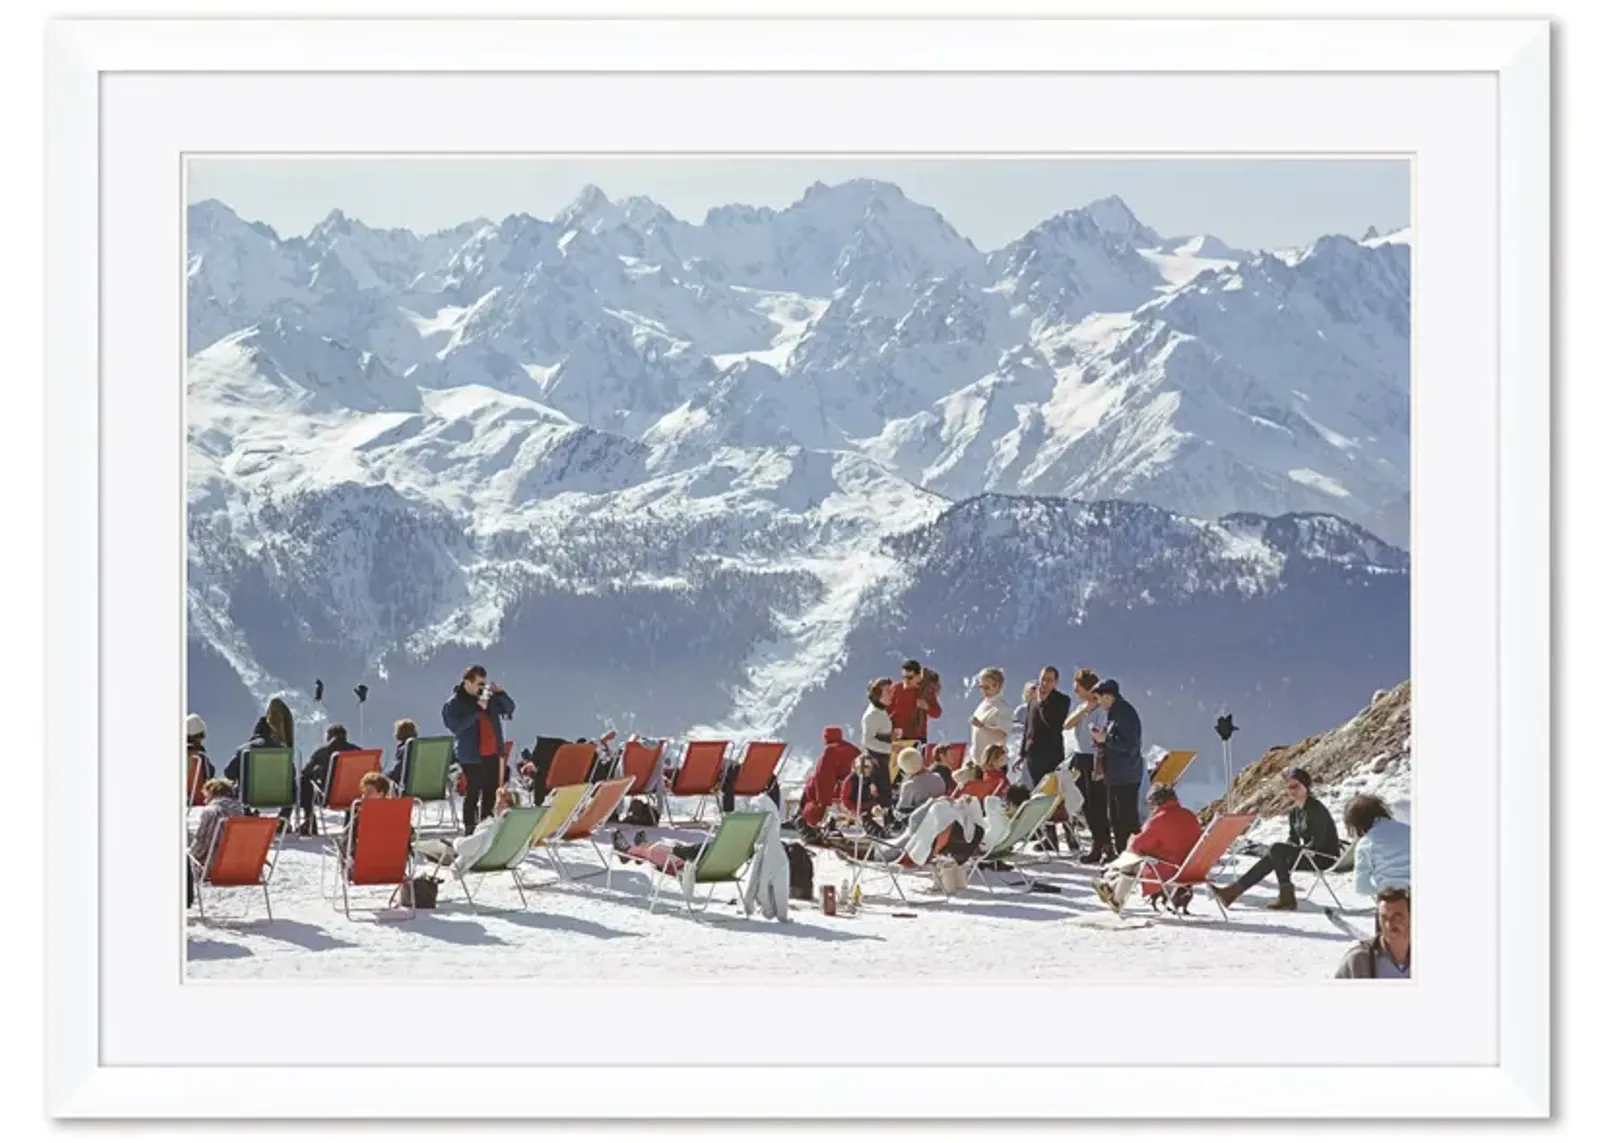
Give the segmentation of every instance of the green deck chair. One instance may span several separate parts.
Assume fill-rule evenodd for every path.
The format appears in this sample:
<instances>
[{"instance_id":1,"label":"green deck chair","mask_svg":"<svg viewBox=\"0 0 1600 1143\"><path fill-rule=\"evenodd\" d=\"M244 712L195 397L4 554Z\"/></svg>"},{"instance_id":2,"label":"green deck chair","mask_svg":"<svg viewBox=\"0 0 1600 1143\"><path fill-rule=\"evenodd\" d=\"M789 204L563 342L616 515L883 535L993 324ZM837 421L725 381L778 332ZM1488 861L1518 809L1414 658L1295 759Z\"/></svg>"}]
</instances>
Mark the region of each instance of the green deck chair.
<instances>
[{"instance_id":1,"label":"green deck chair","mask_svg":"<svg viewBox=\"0 0 1600 1143\"><path fill-rule=\"evenodd\" d=\"M741 874L753 858L770 813L766 811L730 812L723 817L716 830L702 848L695 862L695 887L732 882L743 893ZM656 863L657 877L649 911L654 912L663 886L670 880L676 880L683 863L677 859L664 859ZM696 895L691 891L684 896L683 907L693 917L699 920L709 906L711 898L709 893L700 898L700 910L695 909Z\"/></svg>"},{"instance_id":2,"label":"green deck chair","mask_svg":"<svg viewBox=\"0 0 1600 1143\"><path fill-rule=\"evenodd\" d=\"M981 867L982 863L1006 859L1022 876L1024 886L1031 886L1033 880L1020 867L1023 861L1032 858L1022 852L1022 847L1036 838L1049 820L1061 799L1057 793L1031 796L1010 820L1009 828L990 845L986 845L969 860L967 870L969 880L974 873L992 895L993 890Z\"/></svg>"},{"instance_id":3,"label":"green deck chair","mask_svg":"<svg viewBox=\"0 0 1600 1143\"><path fill-rule=\"evenodd\" d=\"M240 778L241 799L246 806L258 810L286 811L295 805L295 769L292 749L286 748L263 748L245 749L241 759Z\"/></svg>"},{"instance_id":4,"label":"green deck chair","mask_svg":"<svg viewBox=\"0 0 1600 1143\"><path fill-rule=\"evenodd\" d=\"M491 873L509 872L522 900L523 909L527 908L528 902L520 876L519 868L541 823L549 814L549 806L509 808L494 820L489 848L468 868L454 870L473 911L478 912L467 878L478 875L480 889L484 879Z\"/></svg>"},{"instance_id":5,"label":"green deck chair","mask_svg":"<svg viewBox=\"0 0 1600 1143\"><path fill-rule=\"evenodd\" d=\"M452 828L458 831L460 827L454 798L450 787L449 774L453 759L453 739L449 736L421 737L410 740L401 769L401 796L413 798L419 807L431 804L440 805L438 826L444 826L447 812Z\"/></svg>"}]
</instances>

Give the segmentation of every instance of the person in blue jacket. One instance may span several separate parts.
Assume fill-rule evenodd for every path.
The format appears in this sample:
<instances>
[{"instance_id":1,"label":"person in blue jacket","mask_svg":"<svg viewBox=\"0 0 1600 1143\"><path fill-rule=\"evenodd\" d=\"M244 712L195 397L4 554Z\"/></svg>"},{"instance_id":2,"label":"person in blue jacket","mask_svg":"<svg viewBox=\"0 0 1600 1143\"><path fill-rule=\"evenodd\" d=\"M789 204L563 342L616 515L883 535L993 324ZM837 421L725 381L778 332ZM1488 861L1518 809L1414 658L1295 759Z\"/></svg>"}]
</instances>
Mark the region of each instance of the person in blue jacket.
<instances>
[{"instance_id":1,"label":"person in blue jacket","mask_svg":"<svg viewBox=\"0 0 1600 1143\"><path fill-rule=\"evenodd\" d=\"M462 824L465 835L471 835L480 817L493 817L504 742L502 719L512 718L516 703L497 684L489 682L486 668L474 664L466 672L442 708L442 720L454 739L454 757L464 776L466 789L462 813Z\"/></svg>"},{"instance_id":2,"label":"person in blue jacket","mask_svg":"<svg viewBox=\"0 0 1600 1143\"><path fill-rule=\"evenodd\" d=\"M1355 889L1361 895L1374 896L1386 888L1410 888L1410 827L1393 819L1390 809L1379 797L1363 794L1352 798L1346 807L1344 817L1347 829L1356 840L1354 851Z\"/></svg>"},{"instance_id":3,"label":"person in blue jacket","mask_svg":"<svg viewBox=\"0 0 1600 1143\"><path fill-rule=\"evenodd\" d=\"M1106 713L1106 726L1091 728L1091 737L1100 756L1098 769L1103 773L1106 787L1114 856L1125 851L1128 841L1140 831L1138 800L1144 763L1142 749L1142 727L1140 717L1131 703L1121 695L1118 681L1107 678L1096 684L1091 692Z\"/></svg>"}]
</instances>

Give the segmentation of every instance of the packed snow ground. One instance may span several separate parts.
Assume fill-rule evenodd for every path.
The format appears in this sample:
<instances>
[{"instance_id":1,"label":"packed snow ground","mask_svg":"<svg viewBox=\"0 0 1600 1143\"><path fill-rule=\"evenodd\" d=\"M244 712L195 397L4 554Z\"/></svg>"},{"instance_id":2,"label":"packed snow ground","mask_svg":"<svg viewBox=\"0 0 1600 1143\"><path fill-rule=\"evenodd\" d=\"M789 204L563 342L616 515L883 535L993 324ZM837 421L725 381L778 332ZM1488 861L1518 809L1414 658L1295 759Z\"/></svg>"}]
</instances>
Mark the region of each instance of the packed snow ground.
<instances>
[{"instance_id":1,"label":"packed snow ground","mask_svg":"<svg viewBox=\"0 0 1600 1143\"><path fill-rule=\"evenodd\" d=\"M883 877L865 879L861 911L827 918L820 910L821 886L845 882L848 867L828 853L815 853L818 903L793 900L787 924L742 915L730 886L718 886L706 921L692 920L677 908L676 884L669 885L655 914L648 911L653 872L635 863L617 867L609 892L600 876L558 884L547 860L534 857L524 869L524 880L540 882L523 912L508 875L492 875L483 883L476 915L452 878L442 884L438 908L405 921L399 911L372 912L387 899L388 889L352 889L355 920L348 920L319 892L320 839L286 838L271 884L275 922L266 923L259 890L229 890L209 899L207 923L191 910L188 932L188 972L192 979L296 978L597 979L613 982L705 979L780 982L819 976L863 980L901 978L908 963L944 965L953 979L988 964L1080 965L1097 979L1304 979L1330 977L1351 940L1321 910L1331 902L1320 888L1306 901L1310 876L1297 878L1303 897L1298 913L1269 912L1273 879L1242 897L1225 923L1204 892L1197 894L1190 919L1176 920L1132 902L1120 922L1098 901L1090 885L1094 871L1069 859L1030 870L1060 894L1032 893L1000 884L991 895L977 883L948 901L919 873L901 876L910 905L902 904ZM1371 925L1371 902L1355 896L1348 874L1329 878L1347 908L1346 921L1363 931ZM598 869L594 854L572 849L576 873ZM689 840L694 831L660 829L650 836Z\"/></svg>"}]
</instances>

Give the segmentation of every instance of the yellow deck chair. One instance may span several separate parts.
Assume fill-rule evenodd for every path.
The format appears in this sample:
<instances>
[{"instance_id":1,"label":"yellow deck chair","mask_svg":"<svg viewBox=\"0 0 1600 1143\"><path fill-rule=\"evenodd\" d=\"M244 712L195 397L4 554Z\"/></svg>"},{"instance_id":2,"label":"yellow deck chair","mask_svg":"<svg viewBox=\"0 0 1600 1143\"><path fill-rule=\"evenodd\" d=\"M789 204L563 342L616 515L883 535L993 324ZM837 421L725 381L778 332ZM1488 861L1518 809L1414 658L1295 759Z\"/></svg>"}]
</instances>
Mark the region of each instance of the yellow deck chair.
<instances>
[{"instance_id":1,"label":"yellow deck chair","mask_svg":"<svg viewBox=\"0 0 1600 1143\"><path fill-rule=\"evenodd\" d=\"M1151 779L1152 787L1160 785L1172 786L1177 783L1197 755L1196 751L1178 750L1168 752L1159 764Z\"/></svg>"},{"instance_id":2,"label":"yellow deck chair","mask_svg":"<svg viewBox=\"0 0 1600 1143\"><path fill-rule=\"evenodd\" d=\"M529 849L545 845L553 838L559 837L577 815L591 791L591 787L586 784L575 784L557 788L550 792L547 803L548 811L539 823L532 836Z\"/></svg>"},{"instance_id":3,"label":"yellow deck chair","mask_svg":"<svg viewBox=\"0 0 1600 1143\"><path fill-rule=\"evenodd\" d=\"M891 782L898 780L899 772L898 758L902 750L909 747L915 748L918 744L909 740L899 740L891 742L889 757L889 769Z\"/></svg>"}]
</instances>

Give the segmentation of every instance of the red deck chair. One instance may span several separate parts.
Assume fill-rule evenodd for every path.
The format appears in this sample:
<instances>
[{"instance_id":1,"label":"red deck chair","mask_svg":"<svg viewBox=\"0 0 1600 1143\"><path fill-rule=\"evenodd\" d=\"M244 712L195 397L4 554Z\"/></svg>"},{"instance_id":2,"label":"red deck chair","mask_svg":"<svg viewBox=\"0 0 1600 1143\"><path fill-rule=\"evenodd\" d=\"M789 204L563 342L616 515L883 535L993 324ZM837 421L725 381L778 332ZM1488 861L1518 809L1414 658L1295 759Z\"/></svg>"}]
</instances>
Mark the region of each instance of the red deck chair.
<instances>
[{"instance_id":1,"label":"red deck chair","mask_svg":"<svg viewBox=\"0 0 1600 1143\"><path fill-rule=\"evenodd\" d=\"M204 781L204 769L201 755L197 753L188 753L186 757L185 784L185 807L203 806L207 800L203 791Z\"/></svg>"},{"instance_id":2,"label":"red deck chair","mask_svg":"<svg viewBox=\"0 0 1600 1143\"><path fill-rule=\"evenodd\" d=\"M624 746L619 777L628 777L632 783L625 792L627 797L642 794L653 776L665 746L665 742L658 742L653 746L641 741L629 741Z\"/></svg>"},{"instance_id":3,"label":"red deck chair","mask_svg":"<svg viewBox=\"0 0 1600 1143\"><path fill-rule=\"evenodd\" d=\"M246 888L259 887L263 890L269 923L272 919L268 882L274 866L273 855L278 833L276 816L238 816L225 819L210 852L203 863L189 857L195 868L195 897L203 920L205 916L204 888Z\"/></svg>"},{"instance_id":4,"label":"red deck chair","mask_svg":"<svg viewBox=\"0 0 1600 1143\"><path fill-rule=\"evenodd\" d=\"M563 786L587 784L595 760L597 749L595 743L566 743L557 749L552 759L545 785L546 790L554 790Z\"/></svg>"},{"instance_id":5,"label":"red deck chair","mask_svg":"<svg viewBox=\"0 0 1600 1143\"><path fill-rule=\"evenodd\" d=\"M1256 814L1252 812L1221 814L1213 818L1181 866L1169 877L1162 874L1161 863L1149 857L1137 869L1141 888L1159 888L1166 896L1169 903L1174 900L1174 890L1183 887L1194 888L1207 883L1207 878L1219 860L1255 822ZM1226 920L1228 916L1226 908L1213 892L1212 898Z\"/></svg>"},{"instance_id":6,"label":"red deck chair","mask_svg":"<svg viewBox=\"0 0 1600 1143\"><path fill-rule=\"evenodd\" d=\"M664 814L672 825L699 823L704 824L703 814L707 799L719 792L721 773L730 743L723 741L695 741L687 743L680 765L669 774L663 799ZM695 813L689 823L680 823L672 816L670 798L700 798Z\"/></svg>"},{"instance_id":7,"label":"red deck chair","mask_svg":"<svg viewBox=\"0 0 1600 1143\"><path fill-rule=\"evenodd\" d=\"M361 782L368 773L382 772L383 752L379 749L342 751L333 755L325 781L326 786L314 783L314 802L321 811L346 812L360 796Z\"/></svg>"},{"instance_id":8,"label":"red deck chair","mask_svg":"<svg viewBox=\"0 0 1600 1143\"><path fill-rule=\"evenodd\" d=\"M562 857L562 846L587 841L594 850L606 878L606 888L611 886L612 864L606 849L594 837L621 805L629 780L625 777L597 783L582 809L565 827L549 837L542 848L549 857L559 876L564 879L574 879Z\"/></svg>"},{"instance_id":9,"label":"red deck chair","mask_svg":"<svg viewBox=\"0 0 1600 1143\"><path fill-rule=\"evenodd\" d=\"M348 887L353 886L393 886L396 892L412 875L411 837L414 800L410 798L365 798L354 804L352 811L351 843L339 854L339 876L345 916L350 916ZM407 916L416 915L413 906Z\"/></svg>"},{"instance_id":10,"label":"red deck chair","mask_svg":"<svg viewBox=\"0 0 1600 1143\"><path fill-rule=\"evenodd\" d=\"M777 773L788 745L783 742L752 742L747 744L731 791L735 797L757 797L763 794Z\"/></svg>"}]
</instances>

